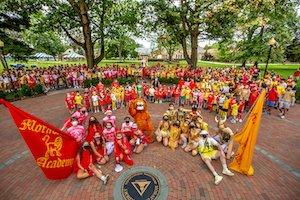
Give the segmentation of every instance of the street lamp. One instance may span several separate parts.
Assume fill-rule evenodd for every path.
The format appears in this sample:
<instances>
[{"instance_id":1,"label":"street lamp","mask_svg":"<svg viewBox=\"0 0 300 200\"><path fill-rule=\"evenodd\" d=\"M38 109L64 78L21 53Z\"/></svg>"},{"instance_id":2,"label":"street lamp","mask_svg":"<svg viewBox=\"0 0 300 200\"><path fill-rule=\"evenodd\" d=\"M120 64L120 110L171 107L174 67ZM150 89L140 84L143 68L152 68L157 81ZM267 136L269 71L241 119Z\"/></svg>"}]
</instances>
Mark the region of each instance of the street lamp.
<instances>
[{"instance_id":1,"label":"street lamp","mask_svg":"<svg viewBox=\"0 0 300 200\"><path fill-rule=\"evenodd\" d=\"M8 66L4 55L3 53L4 43L1 39L0 41L0 51L1 61L5 69L8 70ZM3 61L2 59L3 56Z\"/></svg>"},{"instance_id":2,"label":"street lamp","mask_svg":"<svg viewBox=\"0 0 300 200\"><path fill-rule=\"evenodd\" d=\"M269 50L266 64L263 77L265 78L265 77L267 70L270 57L272 48L275 46L276 42L276 41L273 36L268 42L269 48Z\"/></svg>"}]
</instances>

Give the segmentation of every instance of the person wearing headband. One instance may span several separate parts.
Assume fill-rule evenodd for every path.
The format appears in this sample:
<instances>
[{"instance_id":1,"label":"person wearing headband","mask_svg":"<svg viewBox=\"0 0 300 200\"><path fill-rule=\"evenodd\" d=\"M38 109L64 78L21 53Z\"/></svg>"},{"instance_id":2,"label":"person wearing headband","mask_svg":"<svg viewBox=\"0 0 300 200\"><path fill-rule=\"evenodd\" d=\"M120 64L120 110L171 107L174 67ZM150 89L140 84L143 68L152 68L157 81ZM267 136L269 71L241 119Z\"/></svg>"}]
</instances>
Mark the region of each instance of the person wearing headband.
<instances>
[{"instance_id":1,"label":"person wearing headband","mask_svg":"<svg viewBox=\"0 0 300 200\"><path fill-rule=\"evenodd\" d=\"M222 173L229 176L233 176L234 175L227 167L225 155L221 146L218 142L209 135L208 131L204 130L203 129L200 133L200 139L198 143L198 151L203 161L207 166L214 176L214 183L217 185L222 181L223 177L218 174L214 168L212 164L212 159L216 159L220 158L220 160L222 164L223 169Z\"/></svg>"}]
</instances>

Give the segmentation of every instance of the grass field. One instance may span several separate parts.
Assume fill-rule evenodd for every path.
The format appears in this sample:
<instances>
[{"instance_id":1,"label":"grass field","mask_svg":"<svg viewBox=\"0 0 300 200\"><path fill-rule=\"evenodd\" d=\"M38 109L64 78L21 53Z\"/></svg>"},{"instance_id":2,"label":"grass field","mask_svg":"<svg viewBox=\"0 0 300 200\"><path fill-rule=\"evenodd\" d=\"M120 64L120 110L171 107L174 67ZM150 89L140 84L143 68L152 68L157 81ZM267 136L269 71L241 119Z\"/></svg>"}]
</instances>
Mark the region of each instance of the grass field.
<instances>
[{"instance_id":1,"label":"grass field","mask_svg":"<svg viewBox=\"0 0 300 200\"><path fill-rule=\"evenodd\" d=\"M34 60L30 60L27 62L17 62L9 60L8 65L19 63L24 65L30 68L31 65L35 65L39 67L46 67L55 65L68 64L74 64L85 63L85 60L75 61L46 61ZM285 77L287 77L292 74L299 68L300 68L300 63L288 64L277 63L273 63L268 65L268 70L275 71L275 72L280 74ZM199 61L198 64L201 67L220 67L236 65L241 65L238 63L223 63L217 62L203 61ZM123 62L122 62L118 60L103 60L97 65L100 66L104 66L107 64L111 64L115 63L121 65L128 65L133 63L137 64L141 62L140 60L127 60ZM177 65L175 64L186 65L186 61L180 61L178 62L174 62L170 63L166 62L160 62L161 64L168 65ZM266 64L262 63L258 65L260 69L264 70ZM156 62L149 62L149 65L154 65L158 62L154 61ZM2 65L0 65L0 66L0 71L4 70Z\"/></svg>"}]
</instances>

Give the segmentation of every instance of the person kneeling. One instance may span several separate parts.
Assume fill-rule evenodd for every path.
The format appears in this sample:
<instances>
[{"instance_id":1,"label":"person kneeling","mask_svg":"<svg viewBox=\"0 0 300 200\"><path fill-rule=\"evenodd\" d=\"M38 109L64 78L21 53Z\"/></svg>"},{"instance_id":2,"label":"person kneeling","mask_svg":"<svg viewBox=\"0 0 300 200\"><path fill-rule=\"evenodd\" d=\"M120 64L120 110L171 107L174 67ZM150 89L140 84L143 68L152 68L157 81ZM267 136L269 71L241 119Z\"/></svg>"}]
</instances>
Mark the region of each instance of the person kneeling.
<instances>
[{"instance_id":1,"label":"person kneeling","mask_svg":"<svg viewBox=\"0 0 300 200\"><path fill-rule=\"evenodd\" d=\"M166 114L165 116L164 114L163 119L159 124L158 128L155 133L156 134L156 138L158 142L159 142L163 141L163 145L166 146L168 146L169 140L169 131L170 125L169 118Z\"/></svg>"},{"instance_id":2,"label":"person kneeling","mask_svg":"<svg viewBox=\"0 0 300 200\"><path fill-rule=\"evenodd\" d=\"M138 154L142 152L144 148L149 142L149 138L140 130L138 128L136 124L133 124L132 126L133 136L131 140L130 139L130 144L135 147L134 148L133 152L134 152Z\"/></svg>"},{"instance_id":3,"label":"person kneeling","mask_svg":"<svg viewBox=\"0 0 300 200\"><path fill-rule=\"evenodd\" d=\"M115 160L116 164L115 169L116 172L119 172L123 170L123 166L119 163L122 161L129 165L133 165L133 160L131 159L132 149L131 151L131 146L129 142L126 137L127 136L124 136L122 132L117 132L116 134L114 148L114 152Z\"/></svg>"},{"instance_id":4,"label":"person kneeling","mask_svg":"<svg viewBox=\"0 0 300 200\"><path fill-rule=\"evenodd\" d=\"M223 177L219 175L218 174L215 170L211 162L212 159L216 159L220 157L223 169L222 173L229 176L233 176L234 175L227 167L225 156L225 155L220 144L209 135L207 131L203 130L200 133L201 136L199 142L198 150L204 163L205 163L213 174L215 178L215 184L217 185L222 181ZM215 147L219 148L218 149L217 151L214 147Z\"/></svg>"},{"instance_id":5,"label":"person kneeling","mask_svg":"<svg viewBox=\"0 0 300 200\"><path fill-rule=\"evenodd\" d=\"M92 156L92 152L91 147L90 147L88 142L84 142L78 153L76 157L77 165L78 168L74 171L77 171L77 178L79 179L83 179L94 175L94 174L105 184L107 183L109 175L103 175L102 171L96 168L92 161L93 161Z\"/></svg>"}]
</instances>

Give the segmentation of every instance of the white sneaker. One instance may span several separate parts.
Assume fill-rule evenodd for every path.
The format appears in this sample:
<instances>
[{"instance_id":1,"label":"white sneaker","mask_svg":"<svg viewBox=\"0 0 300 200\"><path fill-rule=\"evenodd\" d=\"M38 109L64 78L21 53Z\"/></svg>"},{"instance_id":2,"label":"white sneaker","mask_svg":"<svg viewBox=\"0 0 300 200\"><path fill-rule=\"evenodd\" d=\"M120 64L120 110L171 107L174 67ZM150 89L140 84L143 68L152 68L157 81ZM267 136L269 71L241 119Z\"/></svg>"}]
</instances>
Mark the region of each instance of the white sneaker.
<instances>
[{"instance_id":1,"label":"white sneaker","mask_svg":"<svg viewBox=\"0 0 300 200\"><path fill-rule=\"evenodd\" d=\"M102 176L104 177L100 180L102 180L104 185L106 185L108 181L109 175L104 175L106 176Z\"/></svg>"},{"instance_id":2,"label":"white sneaker","mask_svg":"<svg viewBox=\"0 0 300 200\"><path fill-rule=\"evenodd\" d=\"M215 177L215 182L214 180L215 185L217 185L222 181L223 177L219 175L218 175L216 176Z\"/></svg>"},{"instance_id":3,"label":"white sneaker","mask_svg":"<svg viewBox=\"0 0 300 200\"><path fill-rule=\"evenodd\" d=\"M116 172L121 172L123 170L123 166L119 164L116 164L115 169Z\"/></svg>"},{"instance_id":4,"label":"white sneaker","mask_svg":"<svg viewBox=\"0 0 300 200\"><path fill-rule=\"evenodd\" d=\"M282 114L281 119L284 119L286 117L283 115Z\"/></svg>"},{"instance_id":5,"label":"white sneaker","mask_svg":"<svg viewBox=\"0 0 300 200\"><path fill-rule=\"evenodd\" d=\"M185 143L180 147L184 149L187 145L187 143Z\"/></svg>"},{"instance_id":6,"label":"white sneaker","mask_svg":"<svg viewBox=\"0 0 300 200\"><path fill-rule=\"evenodd\" d=\"M241 119L239 121L241 124L243 120Z\"/></svg>"},{"instance_id":7,"label":"white sneaker","mask_svg":"<svg viewBox=\"0 0 300 200\"><path fill-rule=\"evenodd\" d=\"M234 176L234 172L233 174L229 169L223 169L222 173L229 176Z\"/></svg>"}]
</instances>

